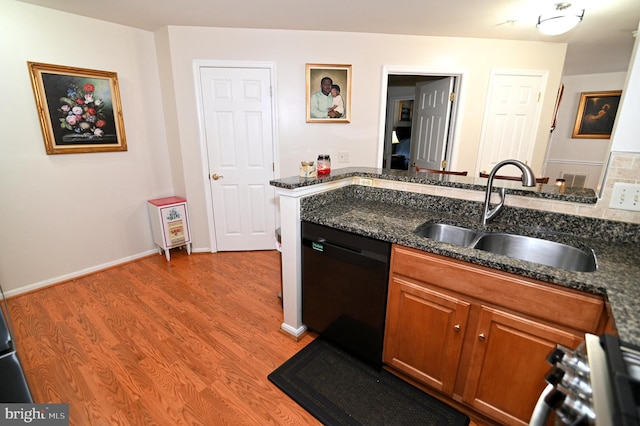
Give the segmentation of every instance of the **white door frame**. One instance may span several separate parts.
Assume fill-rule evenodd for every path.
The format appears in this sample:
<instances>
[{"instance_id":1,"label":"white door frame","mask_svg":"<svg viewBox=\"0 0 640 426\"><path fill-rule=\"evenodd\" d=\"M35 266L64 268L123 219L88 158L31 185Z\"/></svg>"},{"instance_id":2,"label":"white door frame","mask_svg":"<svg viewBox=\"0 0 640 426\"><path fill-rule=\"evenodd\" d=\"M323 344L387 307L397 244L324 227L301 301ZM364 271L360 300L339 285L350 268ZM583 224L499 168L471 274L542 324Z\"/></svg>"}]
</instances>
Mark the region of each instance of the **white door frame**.
<instances>
[{"instance_id":1,"label":"white door frame","mask_svg":"<svg viewBox=\"0 0 640 426\"><path fill-rule=\"evenodd\" d=\"M201 98L202 92L202 84L200 76L200 72L201 68L240 68L245 69L252 68L267 69L270 71L272 122L272 129L274 172L274 177L279 177L275 174L279 169L277 111L276 96L277 92L276 85L276 62L231 61L217 60L194 60L193 65L193 69L195 85L198 120L199 128L199 136L201 164L203 179L203 186L205 201L210 245L212 253L218 251L216 239L215 226L213 218L213 203L210 188L209 166L207 152L207 144L205 128L204 106ZM279 217L280 213L276 205L276 225L280 222ZM275 248L275 235L274 233L274 250Z\"/></svg>"},{"instance_id":2,"label":"white door frame","mask_svg":"<svg viewBox=\"0 0 640 426\"><path fill-rule=\"evenodd\" d=\"M376 160L377 167L381 167L384 155L387 100L387 93L388 77L390 74L401 75L406 75L449 76L454 76L458 78L458 83L459 91L456 96L455 109L452 113L452 117L455 117L453 129L453 139L452 137L453 148L451 154L451 165L457 164L460 141L461 127L463 120L464 103L466 98L468 69L452 68L436 68L409 66L383 65L382 68L380 95L381 93L379 124L379 142Z\"/></svg>"}]
</instances>

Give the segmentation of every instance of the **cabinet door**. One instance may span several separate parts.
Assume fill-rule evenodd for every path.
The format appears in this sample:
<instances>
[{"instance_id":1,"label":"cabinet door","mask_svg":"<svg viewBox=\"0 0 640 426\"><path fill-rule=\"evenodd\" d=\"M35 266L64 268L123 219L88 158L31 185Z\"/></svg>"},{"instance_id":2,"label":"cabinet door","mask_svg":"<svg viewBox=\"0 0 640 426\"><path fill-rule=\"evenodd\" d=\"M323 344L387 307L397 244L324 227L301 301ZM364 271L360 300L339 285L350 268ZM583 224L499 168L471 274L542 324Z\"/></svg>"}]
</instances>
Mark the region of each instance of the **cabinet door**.
<instances>
[{"instance_id":1,"label":"cabinet door","mask_svg":"<svg viewBox=\"0 0 640 426\"><path fill-rule=\"evenodd\" d=\"M575 347L583 340L581 336L502 311L483 306L480 316L473 348L473 357L462 400L478 411L488 415L504 424L511 425L527 424L533 411L536 401L546 384L544 379L550 368L546 361L546 356L558 343L571 348Z\"/></svg>"},{"instance_id":2,"label":"cabinet door","mask_svg":"<svg viewBox=\"0 0 640 426\"><path fill-rule=\"evenodd\" d=\"M432 290L421 285L393 277L390 283L388 303L384 351L384 360L387 364L408 375L448 395L452 395L466 326L468 318L470 304L451 296Z\"/></svg>"}]
</instances>

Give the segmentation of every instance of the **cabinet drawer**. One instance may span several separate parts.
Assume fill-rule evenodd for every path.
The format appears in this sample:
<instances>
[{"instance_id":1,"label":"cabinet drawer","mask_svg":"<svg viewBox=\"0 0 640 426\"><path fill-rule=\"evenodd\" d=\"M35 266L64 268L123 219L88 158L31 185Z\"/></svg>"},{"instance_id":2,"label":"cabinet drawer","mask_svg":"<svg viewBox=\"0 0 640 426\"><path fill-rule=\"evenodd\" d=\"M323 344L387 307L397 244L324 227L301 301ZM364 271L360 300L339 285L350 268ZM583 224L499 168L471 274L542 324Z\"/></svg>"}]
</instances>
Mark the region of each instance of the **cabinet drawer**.
<instances>
[{"instance_id":1,"label":"cabinet drawer","mask_svg":"<svg viewBox=\"0 0 640 426\"><path fill-rule=\"evenodd\" d=\"M569 289L560 288L559 286L484 267L402 246L394 245L392 255L392 273L417 280L500 306L507 308L580 331L589 332L597 332L604 312L604 299L600 297Z\"/></svg>"}]
</instances>

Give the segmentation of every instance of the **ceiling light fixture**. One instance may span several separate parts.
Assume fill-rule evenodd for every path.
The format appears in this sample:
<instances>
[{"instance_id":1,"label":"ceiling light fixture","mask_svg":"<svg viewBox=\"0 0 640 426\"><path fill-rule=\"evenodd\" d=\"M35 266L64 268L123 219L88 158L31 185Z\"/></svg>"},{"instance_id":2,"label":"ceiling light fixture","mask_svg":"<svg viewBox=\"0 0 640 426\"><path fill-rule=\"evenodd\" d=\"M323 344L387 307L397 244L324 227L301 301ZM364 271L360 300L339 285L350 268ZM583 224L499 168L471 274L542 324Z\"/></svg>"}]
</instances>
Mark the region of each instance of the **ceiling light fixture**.
<instances>
[{"instance_id":1,"label":"ceiling light fixture","mask_svg":"<svg viewBox=\"0 0 640 426\"><path fill-rule=\"evenodd\" d=\"M567 32L573 28L582 21L584 14L584 9L575 9L571 10L571 3L557 3L555 6L555 12L545 15L540 15L536 26L540 32L546 35L559 35Z\"/></svg>"}]
</instances>

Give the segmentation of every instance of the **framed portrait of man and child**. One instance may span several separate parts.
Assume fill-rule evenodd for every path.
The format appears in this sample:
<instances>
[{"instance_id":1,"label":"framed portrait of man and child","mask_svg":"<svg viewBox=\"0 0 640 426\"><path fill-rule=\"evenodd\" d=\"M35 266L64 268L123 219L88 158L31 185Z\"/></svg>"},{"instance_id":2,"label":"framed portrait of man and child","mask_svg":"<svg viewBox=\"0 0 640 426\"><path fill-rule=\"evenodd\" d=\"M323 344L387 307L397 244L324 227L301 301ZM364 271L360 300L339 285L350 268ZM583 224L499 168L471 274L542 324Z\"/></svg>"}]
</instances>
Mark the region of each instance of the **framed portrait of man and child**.
<instances>
[{"instance_id":1,"label":"framed portrait of man and child","mask_svg":"<svg viewBox=\"0 0 640 426\"><path fill-rule=\"evenodd\" d=\"M321 64L306 64L306 122L341 123L350 122L351 82L351 65Z\"/></svg>"}]
</instances>

